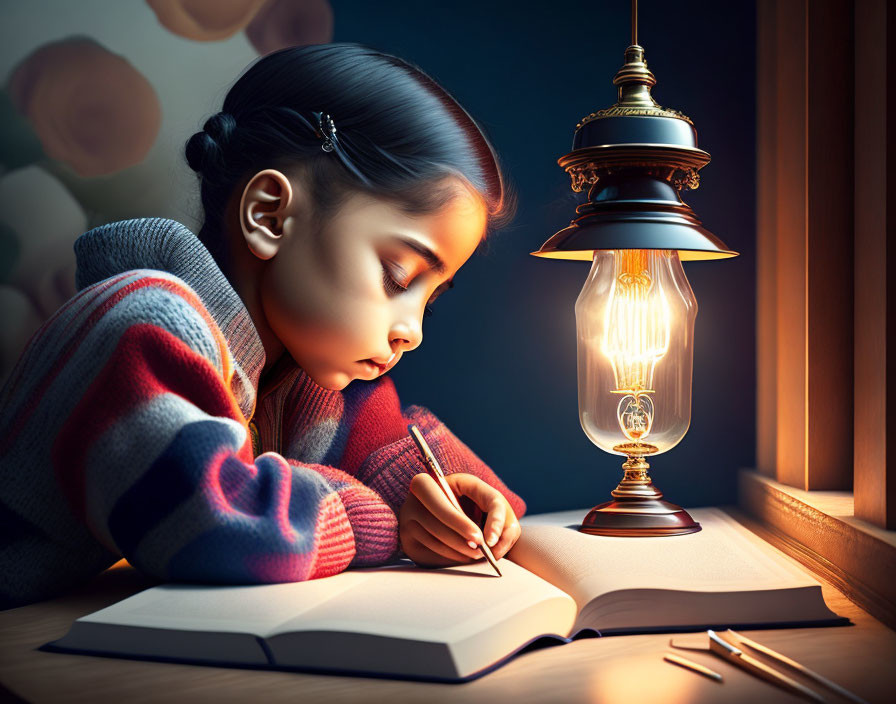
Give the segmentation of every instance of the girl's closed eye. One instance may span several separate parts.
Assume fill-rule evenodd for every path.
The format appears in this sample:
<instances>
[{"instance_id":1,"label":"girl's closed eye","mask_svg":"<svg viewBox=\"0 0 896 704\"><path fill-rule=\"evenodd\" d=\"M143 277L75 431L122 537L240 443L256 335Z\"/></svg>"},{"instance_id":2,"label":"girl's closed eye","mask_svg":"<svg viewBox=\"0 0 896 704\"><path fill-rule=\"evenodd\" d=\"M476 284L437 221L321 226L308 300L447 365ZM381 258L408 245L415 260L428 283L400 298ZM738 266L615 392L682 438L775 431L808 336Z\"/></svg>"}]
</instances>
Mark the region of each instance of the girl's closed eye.
<instances>
[{"instance_id":1,"label":"girl's closed eye","mask_svg":"<svg viewBox=\"0 0 896 704\"><path fill-rule=\"evenodd\" d=\"M391 268L385 262L381 262L383 274L383 282L386 292L390 295L396 295L407 291L407 286L400 283L392 272ZM397 278L402 278L399 274Z\"/></svg>"},{"instance_id":2,"label":"girl's closed eye","mask_svg":"<svg viewBox=\"0 0 896 704\"><path fill-rule=\"evenodd\" d=\"M392 273L391 266L381 261L384 288L389 295L397 295L407 291L408 287L397 280L404 277ZM453 281L448 281L436 290L425 307L424 316L430 316L433 314L432 305L442 292L448 288L453 288ZM403 268L394 265L396 269L404 273Z\"/></svg>"}]
</instances>

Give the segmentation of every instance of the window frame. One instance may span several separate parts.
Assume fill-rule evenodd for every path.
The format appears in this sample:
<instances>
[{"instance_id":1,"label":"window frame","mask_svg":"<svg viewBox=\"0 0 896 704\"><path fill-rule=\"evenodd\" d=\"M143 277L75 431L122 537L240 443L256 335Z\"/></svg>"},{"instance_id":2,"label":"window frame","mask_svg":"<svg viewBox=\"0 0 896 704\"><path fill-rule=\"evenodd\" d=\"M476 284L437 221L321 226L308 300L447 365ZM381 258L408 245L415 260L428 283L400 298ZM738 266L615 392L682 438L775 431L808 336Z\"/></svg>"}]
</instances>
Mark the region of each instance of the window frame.
<instances>
[{"instance_id":1,"label":"window frame","mask_svg":"<svg viewBox=\"0 0 896 704\"><path fill-rule=\"evenodd\" d=\"M896 466L890 462L888 448L896 448L893 354L896 301L896 247L886 246L893 219L886 204L896 202L896 178L887 179L887 164L896 160L892 134L894 65L891 38L896 20L896 7L888 13L886 0L757 0L757 469L741 471L738 500L742 509L761 521L773 544L836 584L851 599L892 628L896 628Z\"/></svg>"}]
</instances>

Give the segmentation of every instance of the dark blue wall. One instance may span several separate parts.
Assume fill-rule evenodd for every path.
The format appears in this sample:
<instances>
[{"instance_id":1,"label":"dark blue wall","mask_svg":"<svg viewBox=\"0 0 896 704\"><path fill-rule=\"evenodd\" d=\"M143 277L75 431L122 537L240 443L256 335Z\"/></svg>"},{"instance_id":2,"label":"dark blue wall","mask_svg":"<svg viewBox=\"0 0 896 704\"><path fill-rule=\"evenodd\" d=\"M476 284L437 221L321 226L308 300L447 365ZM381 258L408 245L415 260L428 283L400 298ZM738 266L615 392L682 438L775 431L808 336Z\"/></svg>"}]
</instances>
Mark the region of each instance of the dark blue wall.
<instances>
[{"instance_id":1,"label":"dark blue wall","mask_svg":"<svg viewBox=\"0 0 896 704\"><path fill-rule=\"evenodd\" d=\"M389 51L418 64L450 90L487 129L518 193L520 205L515 222L495 235L486 254L475 256L457 275L455 289L440 299L426 325L424 344L391 372L404 402L424 404L435 412L527 501L529 513L589 506L606 500L621 475L621 459L598 450L586 437L578 424L574 303L589 270L587 263L541 260L528 255L572 218L574 202L568 179L555 160L569 151L575 125L582 116L616 102L612 79L630 42L630 4L624 0L585 3L569 0L541 3L458 0L440 3L334 0L335 41L358 41ZM734 260L686 263L685 269L698 300L692 422L689 432L675 449L652 460L652 477L670 501L689 506L734 502L736 470L754 463L755 427L754 270L755 226L755 2L639 2L639 41L658 83L653 92L658 103L689 115L698 129L699 145L711 154L712 162L701 171L701 187L684 195L706 226L742 255Z\"/></svg>"}]
</instances>

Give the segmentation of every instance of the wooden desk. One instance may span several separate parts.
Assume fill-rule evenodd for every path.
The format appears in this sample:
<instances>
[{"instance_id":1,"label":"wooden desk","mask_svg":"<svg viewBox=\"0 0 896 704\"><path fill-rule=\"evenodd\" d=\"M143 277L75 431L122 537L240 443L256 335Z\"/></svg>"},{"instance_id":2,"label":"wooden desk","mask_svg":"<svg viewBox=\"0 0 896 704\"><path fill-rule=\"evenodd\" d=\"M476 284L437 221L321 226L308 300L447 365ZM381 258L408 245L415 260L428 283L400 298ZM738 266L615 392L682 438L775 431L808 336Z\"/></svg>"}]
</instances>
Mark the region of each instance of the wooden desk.
<instances>
[{"instance_id":1,"label":"wooden desk","mask_svg":"<svg viewBox=\"0 0 896 704\"><path fill-rule=\"evenodd\" d=\"M108 570L76 593L38 604L0 612L0 681L7 691L0 690L0 701L17 696L29 702L197 702L365 702L462 702L466 704L508 702L609 702L672 704L679 702L792 702L801 700L707 654L686 653L691 659L708 664L725 676L725 683L717 683L662 661L670 635L637 635L588 639L522 654L497 670L473 682L455 685L161 663L37 651L38 646L62 636L76 618L106 606L152 584L128 566ZM795 659L872 702L896 702L896 634L855 606L830 584L822 582L825 600L836 613L850 618L854 625L846 627L742 631L747 635ZM832 703L847 701L831 693L824 696Z\"/></svg>"}]
</instances>

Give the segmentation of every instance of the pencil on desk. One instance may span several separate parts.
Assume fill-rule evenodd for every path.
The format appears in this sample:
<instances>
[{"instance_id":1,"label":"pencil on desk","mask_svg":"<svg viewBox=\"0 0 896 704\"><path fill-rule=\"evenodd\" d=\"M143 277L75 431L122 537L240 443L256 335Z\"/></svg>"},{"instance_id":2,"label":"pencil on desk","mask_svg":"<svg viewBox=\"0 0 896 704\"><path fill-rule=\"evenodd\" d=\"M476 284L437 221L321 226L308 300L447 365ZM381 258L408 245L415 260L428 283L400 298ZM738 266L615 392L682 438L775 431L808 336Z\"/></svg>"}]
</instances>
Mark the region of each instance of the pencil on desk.
<instances>
[{"instance_id":1,"label":"pencil on desk","mask_svg":"<svg viewBox=\"0 0 896 704\"><path fill-rule=\"evenodd\" d=\"M812 690L750 656L746 654L723 639L712 630L708 630L710 645L710 651L721 657L729 662L782 688L799 694L816 702L825 702L825 699Z\"/></svg>"},{"instance_id":2,"label":"pencil on desk","mask_svg":"<svg viewBox=\"0 0 896 704\"><path fill-rule=\"evenodd\" d=\"M723 681L722 675L708 668L686 658L667 652L664 656L664 660L688 669L717 681Z\"/></svg>"},{"instance_id":3,"label":"pencil on desk","mask_svg":"<svg viewBox=\"0 0 896 704\"><path fill-rule=\"evenodd\" d=\"M868 704L867 702L851 692L814 671L764 645L756 642L729 629L726 633L730 634L738 643L749 647L768 656L774 660L795 670L849 699L860 704Z\"/></svg>"},{"instance_id":4,"label":"pencil on desk","mask_svg":"<svg viewBox=\"0 0 896 704\"><path fill-rule=\"evenodd\" d=\"M416 443L423 457L427 472L437 483L444 494L456 509L466 516L451 488L447 483L438 461L422 435L416 425L412 424L407 427L410 434ZM503 576L493 555L483 536L483 542L478 546L499 577Z\"/></svg>"}]
</instances>

